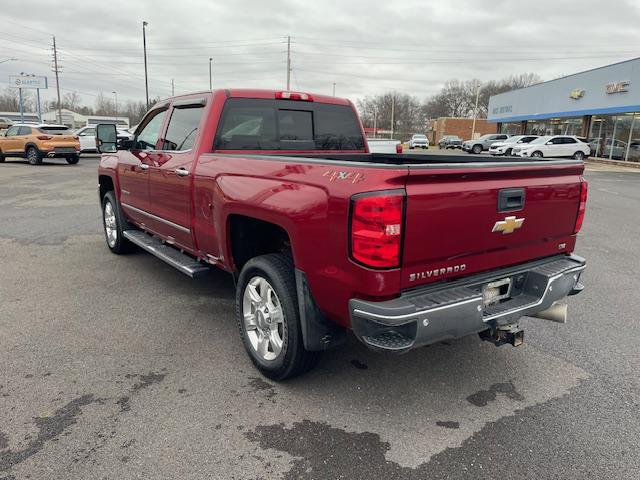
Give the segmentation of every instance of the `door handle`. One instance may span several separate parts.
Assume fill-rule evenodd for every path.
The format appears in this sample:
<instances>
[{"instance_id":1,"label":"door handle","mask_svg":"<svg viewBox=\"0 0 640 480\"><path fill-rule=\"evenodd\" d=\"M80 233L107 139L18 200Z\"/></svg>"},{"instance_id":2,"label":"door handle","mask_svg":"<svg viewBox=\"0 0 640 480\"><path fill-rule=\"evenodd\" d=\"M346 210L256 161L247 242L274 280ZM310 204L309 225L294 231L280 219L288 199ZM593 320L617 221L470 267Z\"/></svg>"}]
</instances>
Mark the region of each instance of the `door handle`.
<instances>
[{"instance_id":1,"label":"door handle","mask_svg":"<svg viewBox=\"0 0 640 480\"><path fill-rule=\"evenodd\" d=\"M185 168L183 167L179 167L174 170L175 174L182 177L187 176L188 176L190 172Z\"/></svg>"},{"instance_id":2,"label":"door handle","mask_svg":"<svg viewBox=\"0 0 640 480\"><path fill-rule=\"evenodd\" d=\"M138 165L140 169L145 171L149 169L149 165L147 164L142 163Z\"/></svg>"}]
</instances>

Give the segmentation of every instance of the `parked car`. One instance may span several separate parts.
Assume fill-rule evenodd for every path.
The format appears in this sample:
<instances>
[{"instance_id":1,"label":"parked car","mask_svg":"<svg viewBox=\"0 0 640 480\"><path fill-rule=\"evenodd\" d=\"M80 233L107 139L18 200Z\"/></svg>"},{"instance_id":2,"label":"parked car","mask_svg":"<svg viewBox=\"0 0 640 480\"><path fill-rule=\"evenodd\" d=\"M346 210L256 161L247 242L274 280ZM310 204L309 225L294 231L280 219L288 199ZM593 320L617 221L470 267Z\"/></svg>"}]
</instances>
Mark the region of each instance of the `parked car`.
<instances>
[{"instance_id":1,"label":"parked car","mask_svg":"<svg viewBox=\"0 0 640 480\"><path fill-rule=\"evenodd\" d=\"M81 152L97 152L96 146L95 133L96 125L88 125L77 130L75 133L79 138L81 147ZM133 138L133 134L125 129L117 129L117 136L119 140L130 140Z\"/></svg>"},{"instance_id":2,"label":"parked car","mask_svg":"<svg viewBox=\"0 0 640 480\"><path fill-rule=\"evenodd\" d=\"M451 338L477 334L496 345L523 343L523 333L518 320L525 315L565 322L566 306L559 301L584 289L579 279L586 260L572 254L584 215L587 192L583 163L572 160L541 161L521 158L486 171L493 158L446 156L447 169L440 166L444 156L420 154L396 155L370 153L353 103L336 97L293 92L227 89L174 97L158 103L144 117L133 141L118 147L115 125L98 125L98 146L103 153L97 174L106 243L111 252L121 255L136 244L192 278L205 274L214 266L232 274L236 288L236 317L242 342L253 364L266 376L279 381L305 372L314 366L320 352L344 342L348 329L371 350L398 353ZM136 301L154 303L154 296L166 296L167 291L151 292Z\"/></svg>"},{"instance_id":3,"label":"parked car","mask_svg":"<svg viewBox=\"0 0 640 480\"><path fill-rule=\"evenodd\" d=\"M455 135L444 135L438 143L439 148L441 149L458 148L462 148L462 139Z\"/></svg>"},{"instance_id":4,"label":"parked car","mask_svg":"<svg viewBox=\"0 0 640 480\"><path fill-rule=\"evenodd\" d=\"M412 149L419 148L428 149L429 143L427 136L423 134L414 134L409 141L409 148Z\"/></svg>"},{"instance_id":5,"label":"parked car","mask_svg":"<svg viewBox=\"0 0 640 480\"><path fill-rule=\"evenodd\" d=\"M511 156L513 147L517 145L521 145L529 143L539 137L536 135L515 135L501 142L497 142L492 144L489 149L489 153L495 156L500 155Z\"/></svg>"},{"instance_id":6,"label":"parked car","mask_svg":"<svg viewBox=\"0 0 640 480\"><path fill-rule=\"evenodd\" d=\"M515 156L540 158L541 157L563 158L564 157L582 160L590 155L591 148L588 144L581 141L574 136L555 135L557 136L543 136L536 139L525 145L513 147L513 153Z\"/></svg>"},{"instance_id":7,"label":"parked car","mask_svg":"<svg viewBox=\"0 0 640 480\"><path fill-rule=\"evenodd\" d=\"M388 139L367 139L370 153L395 153L399 154L403 152L402 142L398 140Z\"/></svg>"},{"instance_id":8,"label":"parked car","mask_svg":"<svg viewBox=\"0 0 640 480\"><path fill-rule=\"evenodd\" d=\"M462 149L468 153L480 154L484 151L488 151L491 145L497 142L506 140L509 136L508 134L487 134L475 139L469 140L462 143Z\"/></svg>"},{"instance_id":9,"label":"parked car","mask_svg":"<svg viewBox=\"0 0 640 480\"><path fill-rule=\"evenodd\" d=\"M43 158L65 158L68 164L77 164L79 160L80 146L79 139L65 125L45 124L13 124L6 132L5 136L0 138L0 162L4 161L6 157L19 157L26 158L31 165L41 164Z\"/></svg>"}]
</instances>

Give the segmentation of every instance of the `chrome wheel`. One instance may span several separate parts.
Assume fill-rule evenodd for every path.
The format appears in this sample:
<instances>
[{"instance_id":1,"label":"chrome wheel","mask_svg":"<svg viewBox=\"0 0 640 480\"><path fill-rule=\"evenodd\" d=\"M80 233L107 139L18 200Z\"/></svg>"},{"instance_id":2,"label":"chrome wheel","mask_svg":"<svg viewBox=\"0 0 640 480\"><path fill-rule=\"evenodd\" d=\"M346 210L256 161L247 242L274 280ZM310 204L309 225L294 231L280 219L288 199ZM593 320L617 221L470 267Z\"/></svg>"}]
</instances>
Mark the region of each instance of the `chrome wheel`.
<instances>
[{"instance_id":1,"label":"chrome wheel","mask_svg":"<svg viewBox=\"0 0 640 480\"><path fill-rule=\"evenodd\" d=\"M264 277L254 276L247 284L243 293L242 310L243 319L247 337L252 348L262 360L271 361L275 360L282 352L285 329L283 308L275 291L271 285Z\"/></svg>"},{"instance_id":2,"label":"chrome wheel","mask_svg":"<svg viewBox=\"0 0 640 480\"><path fill-rule=\"evenodd\" d=\"M115 213L113 206L111 202L107 201L105 204L103 213L104 225L107 241L109 247L114 248L116 244L118 234L117 229L117 221Z\"/></svg>"}]
</instances>

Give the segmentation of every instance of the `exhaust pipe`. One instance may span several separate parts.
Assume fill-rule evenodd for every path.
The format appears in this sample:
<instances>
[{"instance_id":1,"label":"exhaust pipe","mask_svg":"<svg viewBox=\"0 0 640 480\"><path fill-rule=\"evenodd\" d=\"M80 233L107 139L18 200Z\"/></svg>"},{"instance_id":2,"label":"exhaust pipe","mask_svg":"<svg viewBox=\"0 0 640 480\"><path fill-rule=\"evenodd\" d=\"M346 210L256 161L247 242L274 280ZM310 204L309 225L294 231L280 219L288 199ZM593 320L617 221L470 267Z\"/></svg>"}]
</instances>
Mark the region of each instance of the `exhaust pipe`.
<instances>
[{"instance_id":1,"label":"exhaust pipe","mask_svg":"<svg viewBox=\"0 0 640 480\"><path fill-rule=\"evenodd\" d=\"M564 324L567 320L568 307L566 303L561 303L555 302L551 307L546 310L537 313L531 316L535 318L538 318Z\"/></svg>"}]
</instances>

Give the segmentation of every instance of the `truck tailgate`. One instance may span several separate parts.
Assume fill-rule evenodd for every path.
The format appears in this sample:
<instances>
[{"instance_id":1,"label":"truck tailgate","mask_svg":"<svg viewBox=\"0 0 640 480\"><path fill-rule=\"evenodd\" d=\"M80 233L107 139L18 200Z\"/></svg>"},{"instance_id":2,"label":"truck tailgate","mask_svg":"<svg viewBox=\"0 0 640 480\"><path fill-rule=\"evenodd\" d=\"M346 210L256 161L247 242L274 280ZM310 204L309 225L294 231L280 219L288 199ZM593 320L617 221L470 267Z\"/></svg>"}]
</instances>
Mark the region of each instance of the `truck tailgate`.
<instances>
[{"instance_id":1,"label":"truck tailgate","mask_svg":"<svg viewBox=\"0 0 640 480\"><path fill-rule=\"evenodd\" d=\"M517 165L461 165L453 167L411 166L406 187L407 196L405 234L403 249L402 289L411 288L420 285L516 264L538 258L572 251L575 243L574 229L580 201L581 181L584 166L581 162L567 161L539 161ZM518 196L523 196L523 205L519 207Z\"/></svg>"}]
</instances>

